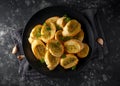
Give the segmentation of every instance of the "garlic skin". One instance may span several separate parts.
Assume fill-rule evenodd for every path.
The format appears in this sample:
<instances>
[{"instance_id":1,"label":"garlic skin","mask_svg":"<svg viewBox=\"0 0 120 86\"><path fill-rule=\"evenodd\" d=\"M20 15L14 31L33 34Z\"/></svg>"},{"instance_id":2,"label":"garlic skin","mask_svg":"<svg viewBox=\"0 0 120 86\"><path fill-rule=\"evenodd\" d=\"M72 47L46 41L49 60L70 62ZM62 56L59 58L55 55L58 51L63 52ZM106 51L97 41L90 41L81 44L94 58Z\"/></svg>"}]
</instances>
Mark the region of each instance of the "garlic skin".
<instances>
[{"instance_id":1,"label":"garlic skin","mask_svg":"<svg viewBox=\"0 0 120 86\"><path fill-rule=\"evenodd\" d=\"M24 59L23 58L26 56L22 55L18 55L17 57L20 61Z\"/></svg>"},{"instance_id":2,"label":"garlic skin","mask_svg":"<svg viewBox=\"0 0 120 86\"><path fill-rule=\"evenodd\" d=\"M12 54L16 54L18 50L17 45L15 45L12 50Z\"/></svg>"},{"instance_id":3,"label":"garlic skin","mask_svg":"<svg viewBox=\"0 0 120 86\"><path fill-rule=\"evenodd\" d=\"M102 47L104 44L104 42L102 38L98 38L97 41Z\"/></svg>"}]
</instances>

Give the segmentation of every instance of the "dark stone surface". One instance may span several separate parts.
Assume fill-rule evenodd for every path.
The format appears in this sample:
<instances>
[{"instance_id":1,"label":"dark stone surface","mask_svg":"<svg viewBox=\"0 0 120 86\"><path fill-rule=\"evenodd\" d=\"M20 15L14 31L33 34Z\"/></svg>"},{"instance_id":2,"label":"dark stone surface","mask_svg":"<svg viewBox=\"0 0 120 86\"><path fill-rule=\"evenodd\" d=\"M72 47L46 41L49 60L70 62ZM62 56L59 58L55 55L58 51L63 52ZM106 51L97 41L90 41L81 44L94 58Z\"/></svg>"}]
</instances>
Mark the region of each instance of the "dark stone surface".
<instances>
[{"instance_id":1,"label":"dark stone surface","mask_svg":"<svg viewBox=\"0 0 120 86\"><path fill-rule=\"evenodd\" d=\"M93 60L88 63L86 68L85 74L82 75L82 81L78 78L75 82L74 78L71 82L69 79L65 81L60 79L55 79L49 78L51 79L41 81L41 86L49 85L50 86L72 86L74 82L75 83L79 86L120 86L120 44L120 1L118 0L68 0L42 0L0 0L0 86L14 86L12 85L18 86L16 85L24 86L20 81L20 77L18 73L18 69L19 65L16 56L11 54L11 51L14 45L14 44L11 39L10 35L10 31L20 28L24 28L27 22L32 15L41 9L48 6L62 4L67 4L70 6L75 6L79 9L90 8L99 8L103 10L103 13L100 14L105 16L101 17L102 25L103 25L103 29L109 50L109 53L102 58L98 58ZM38 86L35 82L31 82L31 86Z\"/></svg>"}]
</instances>

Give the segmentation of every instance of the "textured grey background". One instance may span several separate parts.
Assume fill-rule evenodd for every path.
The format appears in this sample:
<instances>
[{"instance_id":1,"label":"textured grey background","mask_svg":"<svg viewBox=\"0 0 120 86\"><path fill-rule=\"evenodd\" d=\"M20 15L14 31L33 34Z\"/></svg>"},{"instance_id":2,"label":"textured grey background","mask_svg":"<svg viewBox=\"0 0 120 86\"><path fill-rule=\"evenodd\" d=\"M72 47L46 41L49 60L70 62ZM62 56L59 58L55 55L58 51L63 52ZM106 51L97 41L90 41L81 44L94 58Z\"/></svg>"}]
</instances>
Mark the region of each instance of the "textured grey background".
<instances>
[{"instance_id":1,"label":"textured grey background","mask_svg":"<svg viewBox=\"0 0 120 86\"><path fill-rule=\"evenodd\" d=\"M102 15L106 16L103 18L101 17L102 20L103 30L104 31L109 50L109 54L104 56L104 58L101 58L95 59L89 62L86 69L85 74L82 75L82 81L83 82L79 83L80 79L78 78L77 82L73 79L72 81L68 79L68 80L65 81L60 79L55 79L49 78L51 79L45 79L41 81L39 86L47 86L45 85L54 86L67 86L74 85L71 83L78 83L77 86L120 86L120 44L120 1L118 0L0 0L0 86L19 86L24 86L20 81L20 77L18 73L18 69L19 65L15 55L10 54L12 49L14 45L14 44L11 39L10 35L10 31L12 31L19 28L24 28L27 22L33 14L40 10L41 9L48 6L62 4L67 4L71 6L76 6L78 10L79 9L92 8L99 8L103 10L103 11ZM31 86L37 86L39 85L34 83L36 82L30 82Z\"/></svg>"}]
</instances>

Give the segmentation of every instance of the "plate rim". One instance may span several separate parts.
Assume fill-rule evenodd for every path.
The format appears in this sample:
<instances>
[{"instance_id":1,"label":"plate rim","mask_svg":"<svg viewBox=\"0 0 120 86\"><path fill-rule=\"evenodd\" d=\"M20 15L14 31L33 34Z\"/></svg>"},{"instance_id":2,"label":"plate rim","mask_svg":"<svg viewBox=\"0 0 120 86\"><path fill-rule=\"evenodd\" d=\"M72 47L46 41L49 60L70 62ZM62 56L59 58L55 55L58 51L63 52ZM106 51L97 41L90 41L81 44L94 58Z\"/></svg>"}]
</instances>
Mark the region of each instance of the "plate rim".
<instances>
[{"instance_id":1,"label":"plate rim","mask_svg":"<svg viewBox=\"0 0 120 86\"><path fill-rule=\"evenodd\" d=\"M31 18L28 20L28 22L26 23L26 25L23 31L23 34L22 34L22 48L23 48L23 52L24 52L24 54L28 62L29 62L30 65L39 72L41 72L37 70L37 68L35 66L33 66L33 64L31 64L30 60L28 58L26 55L24 50L24 41L25 39L24 39L25 38L24 35L25 35L25 30L26 30L27 25L30 23L31 19L38 13L42 11L47 9L55 8L55 7L63 7L64 8L64 7L68 9L68 8L71 8L67 6L49 6L49 7L44 8L36 12L36 13L31 16ZM49 74L46 74L46 73L44 75L48 75L48 76L51 76ZM58 75L57 77L62 77ZM75 8L72 8L72 9L75 9ZM92 52L91 52L91 55L92 55ZM67 76L69 76L68 74ZM56 77L55 75L54 77ZM92 33L94 33L92 32ZM78 11L77 11L78 12ZM80 13L80 12L79 12ZM86 19L87 20L87 19ZM89 22L88 22L89 23ZM90 24L89 24L90 25ZM92 30L92 29L91 29ZM94 37L94 36L93 36ZM93 44L94 45L94 44ZM54 70L53 70L54 71Z\"/></svg>"}]
</instances>

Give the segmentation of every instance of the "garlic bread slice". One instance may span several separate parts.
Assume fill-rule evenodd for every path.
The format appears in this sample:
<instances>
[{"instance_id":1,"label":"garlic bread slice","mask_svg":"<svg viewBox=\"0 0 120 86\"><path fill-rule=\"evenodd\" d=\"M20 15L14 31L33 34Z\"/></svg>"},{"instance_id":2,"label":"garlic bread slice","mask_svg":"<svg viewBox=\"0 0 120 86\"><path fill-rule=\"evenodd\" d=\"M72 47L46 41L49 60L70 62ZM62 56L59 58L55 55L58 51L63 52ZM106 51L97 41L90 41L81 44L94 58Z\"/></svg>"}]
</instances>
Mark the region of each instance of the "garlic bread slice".
<instances>
[{"instance_id":1,"label":"garlic bread slice","mask_svg":"<svg viewBox=\"0 0 120 86\"><path fill-rule=\"evenodd\" d=\"M80 52L83 48L83 46L82 42L79 42L81 41L74 39L70 39L72 40L69 40L65 42L64 43L65 51L69 53L76 53Z\"/></svg>"},{"instance_id":2,"label":"garlic bread slice","mask_svg":"<svg viewBox=\"0 0 120 86\"><path fill-rule=\"evenodd\" d=\"M77 20L73 19L74 20L71 20L67 23L63 29L63 33L62 31L63 36L74 36L80 32L81 30L81 25Z\"/></svg>"},{"instance_id":3,"label":"garlic bread slice","mask_svg":"<svg viewBox=\"0 0 120 86\"><path fill-rule=\"evenodd\" d=\"M50 22L51 23L47 23L43 24L41 31L41 35L43 35L41 37L42 41L46 43L50 40L53 39L56 31L56 28L54 23Z\"/></svg>"},{"instance_id":4,"label":"garlic bread slice","mask_svg":"<svg viewBox=\"0 0 120 86\"><path fill-rule=\"evenodd\" d=\"M61 42L63 42L64 41L64 37L62 35L62 30L58 30L55 34L55 40L57 40Z\"/></svg>"},{"instance_id":5,"label":"garlic bread slice","mask_svg":"<svg viewBox=\"0 0 120 86\"><path fill-rule=\"evenodd\" d=\"M65 58L61 58L60 61L60 65L65 69L67 69L72 68L72 67L77 65L79 60L78 59L74 54L66 54L66 57Z\"/></svg>"},{"instance_id":6,"label":"garlic bread slice","mask_svg":"<svg viewBox=\"0 0 120 86\"><path fill-rule=\"evenodd\" d=\"M52 17L49 18L44 22L48 23L52 22L52 23L56 24L56 21L60 18L57 16Z\"/></svg>"},{"instance_id":7,"label":"garlic bread slice","mask_svg":"<svg viewBox=\"0 0 120 86\"><path fill-rule=\"evenodd\" d=\"M45 55L45 62L49 70L52 70L56 68L59 63L60 59L60 57L56 57L52 55L48 50Z\"/></svg>"},{"instance_id":8,"label":"garlic bread slice","mask_svg":"<svg viewBox=\"0 0 120 86\"><path fill-rule=\"evenodd\" d=\"M34 40L32 44L31 45L32 51L36 58L40 60L43 59L44 59L45 53L46 51L45 46L43 42L39 40Z\"/></svg>"},{"instance_id":9,"label":"garlic bread slice","mask_svg":"<svg viewBox=\"0 0 120 86\"><path fill-rule=\"evenodd\" d=\"M64 27L66 23L65 18L66 20L66 17L62 17L58 19L56 23L59 27L63 28Z\"/></svg>"},{"instance_id":10,"label":"garlic bread slice","mask_svg":"<svg viewBox=\"0 0 120 86\"><path fill-rule=\"evenodd\" d=\"M82 29L81 30L78 34L73 37L73 38L78 40L82 42L84 38L84 33Z\"/></svg>"},{"instance_id":11,"label":"garlic bread slice","mask_svg":"<svg viewBox=\"0 0 120 86\"><path fill-rule=\"evenodd\" d=\"M69 36L63 36L62 34L62 30L58 30L55 34L55 40L57 40L63 43L64 42L69 40L73 38Z\"/></svg>"},{"instance_id":12,"label":"garlic bread slice","mask_svg":"<svg viewBox=\"0 0 120 86\"><path fill-rule=\"evenodd\" d=\"M30 35L28 39L28 40L31 45L33 41L37 39L40 40L41 38L41 31L42 25L39 24L35 26L30 33Z\"/></svg>"},{"instance_id":13,"label":"garlic bread slice","mask_svg":"<svg viewBox=\"0 0 120 86\"><path fill-rule=\"evenodd\" d=\"M40 25L36 25L32 30L30 34L30 37L35 38L39 38L37 39L41 38L41 31L42 25L38 24Z\"/></svg>"},{"instance_id":14,"label":"garlic bread slice","mask_svg":"<svg viewBox=\"0 0 120 86\"><path fill-rule=\"evenodd\" d=\"M84 47L78 54L77 52L77 56L80 58L84 58L88 56L87 55L89 54L89 48L88 44L84 43Z\"/></svg>"},{"instance_id":15,"label":"garlic bread slice","mask_svg":"<svg viewBox=\"0 0 120 86\"><path fill-rule=\"evenodd\" d=\"M47 44L46 46L49 51L53 56L57 57L61 57L64 52L64 48L62 44L60 44L62 43L57 40L50 40Z\"/></svg>"},{"instance_id":16,"label":"garlic bread slice","mask_svg":"<svg viewBox=\"0 0 120 86\"><path fill-rule=\"evenodd\" d=\"M35 39L35 38L29 36L28 40L31 45Z\"/></svg>"}]
</instances>

